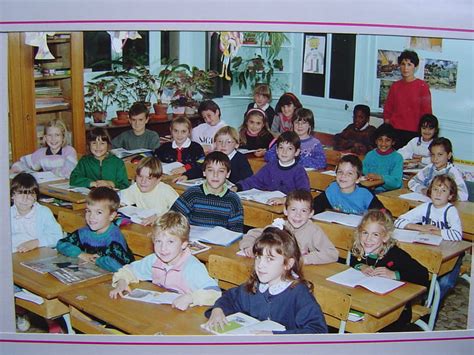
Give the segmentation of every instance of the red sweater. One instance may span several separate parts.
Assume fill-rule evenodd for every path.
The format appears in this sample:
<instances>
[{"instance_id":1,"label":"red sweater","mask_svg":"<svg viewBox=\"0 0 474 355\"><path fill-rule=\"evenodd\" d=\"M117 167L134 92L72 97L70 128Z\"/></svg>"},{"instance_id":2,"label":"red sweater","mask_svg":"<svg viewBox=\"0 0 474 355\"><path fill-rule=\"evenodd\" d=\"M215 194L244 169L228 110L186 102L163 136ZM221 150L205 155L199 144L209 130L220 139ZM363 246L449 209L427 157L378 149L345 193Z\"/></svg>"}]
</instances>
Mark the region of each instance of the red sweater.
<instances>
[{"instance_id":1,"label":"red sweater","mask_svg":"<svg viewBox=\"0 0 474 355\"><path fill-rule=\"evenodd\" d=\"M390 124L395 128L414 132L418 132L418 127L420 119L423 114L432 114L431 100L431 96L428 84L418 78L413 81L407 82L401 80L394 82L389 91L387 99L384 106L384 119L390 120Z\"/></svg>"}]
</instances>

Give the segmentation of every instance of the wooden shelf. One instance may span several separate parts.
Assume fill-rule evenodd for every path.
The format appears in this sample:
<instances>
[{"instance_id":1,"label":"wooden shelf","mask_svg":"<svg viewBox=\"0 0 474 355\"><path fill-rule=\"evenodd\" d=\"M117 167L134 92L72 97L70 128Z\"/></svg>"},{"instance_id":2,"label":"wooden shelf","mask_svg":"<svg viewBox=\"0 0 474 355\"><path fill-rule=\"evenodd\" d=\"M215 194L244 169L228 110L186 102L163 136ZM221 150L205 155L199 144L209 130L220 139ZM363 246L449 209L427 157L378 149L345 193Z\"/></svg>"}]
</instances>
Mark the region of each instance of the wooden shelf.
<instances>
[{"instance_id":1,"label":"wooden shelf","mask_svg":"<svg viewBox=\"0 0 474 355\"><path fill-rule=\"evenodd\" d=\"M67 75L53 75L49 76L35 77L35 81L47 81L56 80L67 79L71 78L71 75L69 74L65 74Z\"/></svg>"},{"instance_id":2,"label":"wooden shelf","mask_svg":"<svg viewBox=\"0 0 474 355\"><path fill-rule=\"evenodd\" d=\"M50 44L57 44L68 43L70 42L70 38L60 38L56 39L47 39L47 43Z\"/></svg>"},{"instance_id":3,"label":"wooden shelf","mask_svg":"<svg viewBox=\"0 0 474 355\"><path fill-rule=\"evenodd\" d=\"M46 107L36 108L36 113L39 114L49 113L54 112L65 111L69 111L71 107L69 103L64 103L66 104L59 104L52 106Z\"/></svg>"}]
</instances>

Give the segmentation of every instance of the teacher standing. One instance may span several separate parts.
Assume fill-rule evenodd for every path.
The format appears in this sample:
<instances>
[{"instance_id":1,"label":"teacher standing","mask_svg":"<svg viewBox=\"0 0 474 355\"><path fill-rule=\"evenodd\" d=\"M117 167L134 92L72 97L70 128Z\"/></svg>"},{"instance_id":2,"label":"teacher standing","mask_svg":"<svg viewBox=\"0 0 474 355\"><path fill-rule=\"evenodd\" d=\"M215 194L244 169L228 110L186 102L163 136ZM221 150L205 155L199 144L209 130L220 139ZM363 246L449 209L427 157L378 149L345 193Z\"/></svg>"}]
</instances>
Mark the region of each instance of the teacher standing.
<instances>
[{"instance_id":1,"label":"teacher standing","mask_svg":"<svg viewBox=\"0 0 474 355\"><path fill-rule=\"evenodd\" d=\"M396 148L400 148L407 144L411 139L419 135L418 129L420 118L425 114L432 114L431 99L431 95L428 84L424 81L415 77L415 73L419 64L419 59L417 53L409 50L405 50L399 55L398 60L402 79L394 83L390 89L384 107L384 122L392 125L396 130Z\"/></svg>"}]
</instances>

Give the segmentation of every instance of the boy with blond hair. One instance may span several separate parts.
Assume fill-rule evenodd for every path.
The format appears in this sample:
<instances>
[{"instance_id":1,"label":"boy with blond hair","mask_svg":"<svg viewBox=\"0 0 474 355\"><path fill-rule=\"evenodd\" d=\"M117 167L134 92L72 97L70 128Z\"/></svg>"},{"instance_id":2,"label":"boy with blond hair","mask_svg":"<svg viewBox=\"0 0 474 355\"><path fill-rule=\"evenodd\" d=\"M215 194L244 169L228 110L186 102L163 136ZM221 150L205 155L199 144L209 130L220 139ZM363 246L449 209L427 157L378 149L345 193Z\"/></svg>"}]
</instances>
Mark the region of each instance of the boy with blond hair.
<instances>
[{"instance_id":1,"label":"boy with blond hair","mask_svg":"<svg viewBox=\"0 0 474 355\"><path fill-rule=\"evenodd\" d=\"M191 253L188 247L190 226L186 218L181 213L170 211L161 216L157 222L153 235L154 253L140 260L125 266L113 275L112 286L116 288L109 293L111 298L123 297L126 292L131 293L129 284L138 282L142 280L148 280L159 286L177 292L181 295L172 302L172 307L184 310L191 305L212 305L221 296L221 292L215 280L210 277L204 265L195 257Z\"/></svg>"}]
</instances>

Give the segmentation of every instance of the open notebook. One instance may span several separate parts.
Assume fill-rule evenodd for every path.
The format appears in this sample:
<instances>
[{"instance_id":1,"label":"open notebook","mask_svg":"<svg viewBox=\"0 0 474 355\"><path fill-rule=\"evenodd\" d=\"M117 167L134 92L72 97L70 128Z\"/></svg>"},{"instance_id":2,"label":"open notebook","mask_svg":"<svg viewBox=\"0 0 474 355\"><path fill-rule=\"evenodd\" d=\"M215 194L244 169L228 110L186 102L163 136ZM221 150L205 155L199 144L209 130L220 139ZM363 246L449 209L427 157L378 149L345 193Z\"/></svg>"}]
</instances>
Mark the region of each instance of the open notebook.
<instances>
[{"instance_id":1,"label":"open notebook","mask_svg":"<svg viewBox=\"0 0 474 355\"><path fill-rule=\"evenodd\" d=\"M424 195L420 193L414 192L410 192L412 193L408 193L399 195L400 198L410 200L424 202L431 202L431 199L427 196Z\"/></svg>"},{"instance_id":2,"label":"open notebook","mask_svg":"<svg viewBox=\"0 0 474 355\"><path fill-rule=\"evenodd\" d=\"M360 271L350 268L346 270L327 278L327 280L339 284L350 287L355 287L359 286L377 294L383 295L388 293L400 287L406 283L404 282L376 276L367 276Z\"/></svg>"},{"instance_id":3,"label":"open notebook","mask_svg":"<svg viewBox=\"0 0 474 355\"><path fill-rule=\"evenodd\" d=\"M229 246L234 242L242 237L242 233L232 231L220 226L210 227L205 227L192 225L190 232L190 241L194 241L196 240L201 241L207 243L225 246Z\"/></svg>"},{"instance_id":4,"label":"open notebook","mask_svg":"<svg viewBox=\"0 0 474 355\"><path fill-rule=\"evenodd\" d=\"M200 325L202 328L214 334L219 335L238 335L245 334L249 335L254 334L259 331L282 331L286 330L285 326L271 320L258 321L259 320L240 312L229 315L225 318L229 321L228 322L223 329L218 328L214 330L206 327L205 324Z\"/></svg>"},{"instance_id":5,"label":"open notebook","mask_svg":"<svg viewBox=\"0 0 474 355\"><path fill-rule=\"evenodd\" d=\"M185 166L180 162L173 162L171 163L162 163L162 170L163 174L168 175L172 175L172 170Z\"/></svg>"},{"instance_id":6,"label":"open notebook","mask_svg":"<svg viewBox=\"0 0 474 355\"><path fill-rule=\"evenodd\" d=\"M118 209L118 212L130 218L130 219L133 223L142 224L143 220L144 219L149 217L155 214L155 211L146 209L139 208L135 206L125 206Z\"/></svg>"},{"instance_id":7,"label":"open notebook","mask_svg":"<svg viewBox=\"0 0 474 355\"><path fill-rule=\"evenodd\" d=\"M331 223L336 223L352 227L357 227L362 219L362 216L353 214L347 214L338 212L328 211L324 211L326 212L319 213L313 216L312 219L321 221L325 221Z\"/></svg>"},{"instance_id":8,"label":"open notebook","mask_svg":"<svg viewBox=\"0 0 474 355\"><path fill-rule=\"evenodd\" d=\"M401 242L410 243L418 243L438 246L440 245L443 237L431 234L423 233L416 231L401 229L394 229L393 237Z\"/></svg>"},{"instance_id":9,"label":"open notebook","mask_svg":"<svg viewBox=\"0 0 474 355\"><path fill-rule=\"evenodd\" d=\"M172 292L161 292L143 289L135 288L132 292L125 295L124 298L126 299L156 304L172 304L174 300L180 296L180 294Z\"/></svg>"},{"instance_id":10,"label":"open notebook","mask_svg":"<svg viewBox=\"0 0 474 355\"><path fill-rule=\"evenodd\" d=\"M256 189L252 189L244 191L241 191L237 193L242 200L250 200L258 202L263 204L267 204L268 200L272 198L281 198L286 196L285 194L279 191L264 191Z\"/></svg>"}]
</instances>

